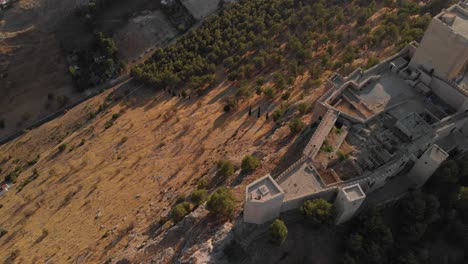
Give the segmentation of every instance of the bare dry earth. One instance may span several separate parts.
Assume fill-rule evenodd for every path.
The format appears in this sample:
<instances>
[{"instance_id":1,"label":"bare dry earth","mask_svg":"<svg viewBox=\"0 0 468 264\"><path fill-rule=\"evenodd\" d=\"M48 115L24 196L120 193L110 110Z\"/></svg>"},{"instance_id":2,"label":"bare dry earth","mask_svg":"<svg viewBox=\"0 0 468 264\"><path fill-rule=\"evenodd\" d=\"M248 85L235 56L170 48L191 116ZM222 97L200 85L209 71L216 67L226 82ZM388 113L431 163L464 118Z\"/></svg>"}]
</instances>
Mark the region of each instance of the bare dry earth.
<instances>
[{"instance_id":1,"label":"bare dry earth","mask_svg":"<svg viewBox=\"0 0 468 264\"><path fill-rule=\"evenodd\" d=\"M95 111L108 98L119 98L125 90L132 92L136 88L135 84L125 84L118 92L109 91L76 107L63 116L27 133L14 141L0 147L0 164L5 175L17 165L33 159L40 153L40 161L20 175L16 186L21 184L36 169L40 176L18 193L15 187L0 200L1 205L0 226L8 230L8 234L0 239L1 248L0 259L5 259L17 250L17 261L24 263L46 262L61 263L76 261L95 263L125 249L130 252L147 238L144 231L168 211L179 194L188 194L198 179L206 175L213 177L217 160L230 159L239 165L244 155L253 153L262 159L262 167L244 179L236 175L223 184L233 186L241 199L244 184L272 170L293 140L287 127L274 129L274 121L247 115L249 102L244 102L237 112L227 114L222 111L223 97L233 92L227 83L222 83L207 95L198 99L184 99L142 88L115 102L103 113L88 121L88 114ZM112 126L105 131L104 126L114 113L122 113ZM260 100L263 111L274 109L275 104ZM321 93L320 88L303 99L310 102ZM61 152L58 148L58 144L66 144L67 148Z\"/></svg>"},{"instance_id":2,"label":"bare dry earth","mask_svg":"<svg viewBox=\"0 0 468 264\"><path fill-rule=\"evenodd\" d=\"M0 71L5 77L0 79L0 119L5 119L6 128L0 131L0 137L4 136L23 127L29 122L57 108L57 105L52 105L46 110L47 93L51 92L57 95L67 94L72 99L77 96L73 92L70 79L66 73L67 66L64 57L60 52L59 44L49 26L53 21L49 20L49 15L57 15L57 13L66 13L74 1L59 1L63 3L54 6L46 5L46 2L33 2L23 1L17 2L14 8L8 9L0 19L0 31L6 38L0 42ZM51 8L48 12L44 12L44 8Z\"/></svg>"},{"instance_id":3,"label":"bare dry earth","mask_svg":"<svg viewBox=\"0 0 468 264\"><path fill-rule=\"evenodd\" d=\"M113 35L122 57L126 61L132 61L138 58L143 51L148 52L154 48L154 47L163 45L167 43L176 36L178 32L169 22L161 11L154 11L141 14L131 18L127 25L116 33L117 34Z\"/></svg>"},{"instance_id":4,"label":"bare dry earth","mask_svg":"<svg viewBox=\"0 0 468 264\"><path fill-rule=\"evenodd\" d=\"M14 4L13 8L7 10L0 17L0 119L5 121L6 129L0 129L0 139L59 109L61 105L55 100L48 101L47 97L50 92L56 97L67 96L71 102L81 98L83 94L75 92L69 74L67 73L68 65L64 51L60 45L78 47L89 40L90 35L85 32L82 24L74 17L73 9L84 2L77 0L22 0ZM105 13L98 21L99 27L108 34L114 34L118 48L122 51L122 59L126 62L134 61L140 55L157 46L166 44L175 37L177 32L166 20L163 14L158 11L137 11L154 8L154 3L147 0L138 0L129 2L124 1L114 6ZM130 12L136 17L127 20L122 17Z\"/></svg>"}]
</instances>

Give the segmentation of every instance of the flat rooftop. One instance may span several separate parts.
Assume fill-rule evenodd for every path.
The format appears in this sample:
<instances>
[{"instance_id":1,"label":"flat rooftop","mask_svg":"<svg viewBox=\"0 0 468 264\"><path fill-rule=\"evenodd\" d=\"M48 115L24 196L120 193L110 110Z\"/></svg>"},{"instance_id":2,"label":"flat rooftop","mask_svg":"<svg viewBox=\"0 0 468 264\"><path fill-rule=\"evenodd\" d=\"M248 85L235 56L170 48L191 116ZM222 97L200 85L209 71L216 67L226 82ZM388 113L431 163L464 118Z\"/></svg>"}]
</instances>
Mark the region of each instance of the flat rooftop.
<instances>
[{"instance_id":1,"label":"flat rooftop","mask_svg":"<svg viewBox=\"0 0 468 264\"><path fill-rule=\"evenodd\" d=\"M453 5L448 9L444 12L437 16L438 19L451 28L456 33L468 39L468 10L459 5Z\"/></svg>"},{"instance_id":2,"label":"flat rooftop","mask_svg":"<svg viewBox=\"0 0 468 264\"><path fill-rule=\"evenodd\" d=\"M342 189L349 201L353 201L364 197L366 196L362 189L360 188L359 184L353 184L355 185L348 186Z\"/></svg>"},{"instance_id":3,"label":"flat rooftop","mask_svg":"<svg viewBox=\"0 0 468 264\"><path fill-rule=\"evenodd\" d=\"M411 139L417 139L426 134L432 129L421 116L414 112L410 112L406 117L399 119L395 125L400 130Z\"/></svg>"},{"instance_id":4,"label":"flat rooftop","mask_svg":"<svg viewBox=\"0 0 468 264\"><path fill-rule=\"evenodd\" d=\"M281 188L285 191L285 196L284 200L288 200L309 194L321 191L324 187L320 181L320 176L310 163L306 161L299 165L288 173L284 179L279 184Z\"/></svg>"},{"instance_id":5,"label":"flat rooftop","mask_svg":"<svg viewBox=\"0 0 468 264\"><path fill-rule=\"evenodd\" d=\"M405 118L409 113L414 112L423 115L427 115L427 120L429 124L434 123L455 112L450 106L438 97L431 93L424 95L418 92L416 88L411 87L404 79L397 74L392 72L389 68L379 73L379 77L369 81L359 90L348 85L331 105L341 112L360 119L364 121L371 117L386 111L390 111L397 119Z\"/></svg>"},{"instance_id":6,"label":"flat rooftop","mask_svg":"<svg viewBox=\"0 0 468 264\"><path fill-rule=\"evenodd\" d=\"M271 177L269 174L252 183L247 186L247 191L246 195L247 195L246 199L249 200L267 200L278 194L280 194L282 191L278 185L276 183Z\"/></svg>"}]
</instances>

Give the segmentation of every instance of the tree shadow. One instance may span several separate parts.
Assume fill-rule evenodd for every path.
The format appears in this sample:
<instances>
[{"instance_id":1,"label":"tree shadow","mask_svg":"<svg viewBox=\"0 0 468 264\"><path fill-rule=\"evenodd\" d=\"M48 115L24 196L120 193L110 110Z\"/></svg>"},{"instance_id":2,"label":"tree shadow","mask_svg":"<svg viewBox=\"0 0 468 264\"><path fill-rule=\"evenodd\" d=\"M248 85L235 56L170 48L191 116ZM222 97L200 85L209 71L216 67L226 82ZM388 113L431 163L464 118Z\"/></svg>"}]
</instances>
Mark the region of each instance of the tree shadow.
<instances>
[{"instance_id":1,"label":"tree shadow","mask_svg":"<svg viewBox=\"0 0 468 264\"><path fill-rule=\"evenodd\" d=\"M295 139L294 143L290 145L290 146L280 161L275 168L271 171L271 175L274 177L278 175L285 170L290 166L296 161L302 157L302 153L303 151L316 129L316 127L307 126L307 128ZM288 141L290 140L290 136L283 139ZM282 144L278 144L279 148Z\"/></svg>"}]
</instances>

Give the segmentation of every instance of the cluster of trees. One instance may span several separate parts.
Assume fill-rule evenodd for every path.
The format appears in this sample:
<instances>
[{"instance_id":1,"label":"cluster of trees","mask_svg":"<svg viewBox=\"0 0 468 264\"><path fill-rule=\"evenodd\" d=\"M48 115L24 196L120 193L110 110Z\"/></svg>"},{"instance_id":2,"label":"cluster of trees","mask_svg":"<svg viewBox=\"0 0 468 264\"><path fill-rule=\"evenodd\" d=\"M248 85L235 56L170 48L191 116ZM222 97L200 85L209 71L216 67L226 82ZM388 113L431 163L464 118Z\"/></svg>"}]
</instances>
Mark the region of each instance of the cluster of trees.
<instances>
[{"instance_id":1,"label":"cluster of trees","mask_svg":"<svg viewBox=\"0 0 468 264\"><path fill-rule=\"evenodd\" d=\"M104 83L105 81L115 77L120 73L124 66L122 61L117 57L117 48L112 38L104 36L103 32L95 32L93 36L93 40L88 50L83 50L76 52L76 58L75 65L70 66L69 71L73 78L74 85L79 91L83 91L91 87Z\"/></svg>"},{"instance_id":2,"label":"cluster of trees","mask_svg":"<svg viewBox=\"0 0 468 264\"><path fill-rule=\"evenodd\" d=\"M230 217L234 211L236 199L232 193L228 188L222 187L217 189L209 196L206 187L207 187L207 183L203 180L202 182L199 182L197 190L193 191L187 198L182 196L177 199L176 204L172 209L169 216L171 220L175 223L179 222L181 220L188 214L199 206L206 202L206 207L210 212L218 217Z\"/></svg>"},{"instance_id":3,"label":"cluster of trees","mask_svg":"<svg viewBox=\"0 0 468 264\"><path fill-rule=\"evenodd\" d=\"M403 45L413 40L419 40L430 19L430 15L420 16L425 11L412 1L385 1L385 5L397 9L397 12L388 12L377 20L374 30L368 24L368 19L384 5L374 1L354 1L345 8L340 4L332 1L282 0L258 0L248 1L244 0L232 4L221 10L219 14L208 19L198 28L193 30L181 38L173 45L156 50L152 57L143 64L132 69L132 73L138 80L159 88L184 86L199 93L214 83L220 64L230 81L241 81L257 78L257 88L239 85L236 97L250 97L256 89L258 95L263 93L267 98L275 98L278 94L286 101L290 96L290 92L284 89L293 84L296 76L308 70L314 86L320 83L319 79L325 70L340 70L345 73L352 70L351 65L362 51L377 45L390 46L396 44ZM277 71L273 76L274 85L262 89L264 83L258 75L266 76L272 71ZM356 21L356 30L346 31L338 29L345 25L353 25ZM367 66L371 66L379 61L372 56ZM232 108L236 101L229 100L228 109ZM358 40L358 45L351 45L352 40ZM366 36L363 41L357 39L361 36Z\"/></svg>"},{"instance_id":4,"label":"cluster of trees","mask_svg":"<svg viewBox=\"0 0 468 264\"><path fill-rule=\"evenodd\" d=\"M113 39L99 31L96 21L100 14L106 10L111 5L116 3L116 1L106 0L93 0L76 9L76 15L84 19L85 27L88 32L93 35L92 41L86 49L74 51L72 58L75 58L72 64L69 68L69 72L72 76L75 87L81 92L93 86L101 84L110 79L115 77L120 73L124 66L123 62L117 56L118 51Z\"/></svg>"},{"instance_id":5,"label":"cluster of trees","mask_svg":"<svg viewBox=\"0 0 468 264\"><path fill-rule=\"evenodd\" d=\"M342 263L380 263L415 264L428 262L433 263L457 263L455 259L450 260L449 256L435 256L429 252L428 244L437 243L442 246L441 253L445 255L445 248L457 249L461 252L468 252L468 162L464 159L460 161L449 160L442 165L430 179L423 189L414 191L408 194L391 209L393 211L386 222L393 225L388 225L383 221L382 212L372 209L365 212L350 222L350 230L352 230L346 243L346 249L342 259Z\"/></svg>"},{"instance_id":6,"label":"cluster of trees","mask_svg":"<svg viewBox=\"0 0 468 264\"><path fill-rule=\"evenodd\" d=\"M387 261L386 256L388 250L393 243L393 236L391 230L384 222L380 212L375 209L369 209L353 219L350 225L352 231L348 237L346 244L345 253L342 259L341 263L345 264L364 263L384 263Z\"/></svg>"}]
</instances>

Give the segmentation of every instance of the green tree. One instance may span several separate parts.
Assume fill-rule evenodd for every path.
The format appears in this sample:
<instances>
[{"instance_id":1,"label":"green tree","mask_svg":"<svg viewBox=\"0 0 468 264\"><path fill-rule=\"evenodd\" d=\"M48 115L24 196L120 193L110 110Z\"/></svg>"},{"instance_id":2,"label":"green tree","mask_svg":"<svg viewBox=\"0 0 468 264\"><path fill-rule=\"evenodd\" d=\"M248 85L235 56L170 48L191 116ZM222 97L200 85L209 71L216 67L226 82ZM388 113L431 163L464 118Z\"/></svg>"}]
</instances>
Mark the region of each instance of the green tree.
<instances>
[{"instance_id":1,"label":"green tree","mask_svg":"<svg viewBox=\"0 0 468 264\"><path fill-rule=\"evenodd\" d=\"M242 171L246 172L247 173L254 171L260 164L260 163L256 158L251 155L248 155L244 157L241 164Z\"/></svg>"},{"instance_id":2,"label":"green tree","mask_svg":"<svg viewBox=\"0 0 468 264\"><path fill-rule=\"evenodd\" d=\"M202 204L206 201L208 197L208 193L206 189L196 189L190 196L190 201L192 201L195 206L198 206Z\"/></svg>"},{"instance_id":3,"label":"green tree","mask_svg":"<svg viewBox=\"0 0 468 264\"><path fill-rule=\"evenodd\" d=\"M310 111L310 106L308 104L304 103L301 103L297 105L297 109L301 115L303 115Z\"/></svg>"},{"instance_id":4,"label":"green tree","mask_svg":"<svg viewBox=\"0 0 468 264\"><path fill-rule=\"evenodd\" d=\"M301 119L297 118L295 118L289 123L289 127L292 134L296 134L300 132L301 132L305 125L303 121Z\"/></svg>"},{"instance_id":5,"label":"green tree","mask_svg":"<svg viewBox=\"0 0 468 264\"><path fill-rule=\"evenodd\" d=\"M231 216L232 212L233 212L235 203L235 199L231 191L225 187L221 187L216 190L209 198L207 202L206 208L211 212L219 216Z\"/></svg>"},{"instance_id":6,"label":"green tree","mask_svg":"<svg viewBox=\"0 0 468 264\"><path fill-rule=\"evenodd\" d=\"M274 243L275 244L282 244L285 240L287 236L288 232L288 230L286 226L282 220L277 219L270 225L269 229L269 233L268 234L270 242Z\"/></svg>"},{"instance_id":7,"label":"green tree","mask_svg":"<svg viewBox=\"0 0 468 264\"><path fill-rule=\"evenodd\" d=\"M228 177L234 174L234 166L231 161L227 160L220 160L217 165L218 170L217 171L217 175L223 177Z\"/></svg>"},{"instance_id":8,"label":"green tree","mask_svg":"<svg viewBox=\"0 0 468 264\"><path fill-rule=\"evenodd\" d=\"M183 202L178 204L171 210L170 217L173 221L175 223L176 223L183 219L186 215L190 213L190 204L187 202Z\"/></svg>"},{"instance_id":9,"label":"green tree","mask_svg":"<svg viewBox=\"0 0 468 264\"><path fill-rule=\"evenodd\" d=\"M355 253L359 252L362 248L363 247L364 239L362 235L357 233L350 235L346 243L346 248Z\"/></svg>"},{"instance_id":10,"label":"green tree","mask_svg":"<svg viewBox=\"0 0 468 264\"><path fill-rule=\"evenodd\" d=\"M309 200L305 201L303 205L300 207L300 211L303 216L315 227L319 227L332 224L334 217L334 208L332 204L325 200L320 198L321 199Z\"/></svg>"}]
</instances>

